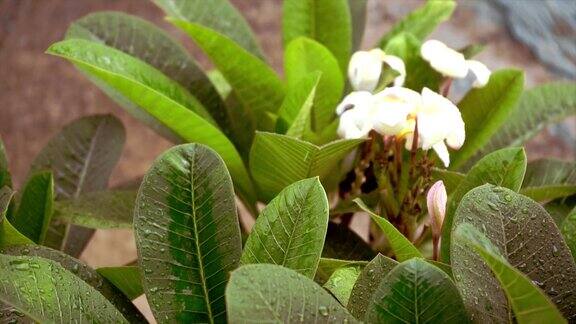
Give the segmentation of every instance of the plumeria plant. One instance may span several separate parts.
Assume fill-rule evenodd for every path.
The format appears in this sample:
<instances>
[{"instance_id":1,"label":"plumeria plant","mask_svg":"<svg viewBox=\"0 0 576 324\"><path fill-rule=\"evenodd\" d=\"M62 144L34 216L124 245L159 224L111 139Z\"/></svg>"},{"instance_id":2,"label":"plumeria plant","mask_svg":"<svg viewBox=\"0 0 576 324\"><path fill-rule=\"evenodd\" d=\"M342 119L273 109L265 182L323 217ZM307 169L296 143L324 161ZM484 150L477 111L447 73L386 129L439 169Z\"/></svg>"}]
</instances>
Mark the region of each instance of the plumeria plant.
<instances>
[{"instance_id":1,"label":"plumeria plant","mask_svg":"<svg viewBox=\"0 0 576 324\"><path fill-rule=\"evenodd\" d=\"M493 71L473 57L483 48L475 43L459 50L427 37L438 25L450 17L457 3L450 1L429 1L396 24L373 46L360 50L366 11L366 0L283 0L284 76L269 66L245 19L227 0L154 0L172 23L186 33L214 66L206 71L167 33L140 18L117 12L97 12L72 23L63 41L53 44L46 53L67 59L130 114L178 145L158 157L144 178L110 189L106 184L125 140L122 125L112 116L92 116L72 122L40 153L21 192L14 195L3 147L0 151L0 254L2 320L17 322L142 322L146 320L130 301L144 293L157 322L242 323L246 322L489 323L559 323L576 321L576 263L576 172L573 162L547 159L528 162L522 144L546 126L576 113L576 84L562 81L524 90L523 72L511 69ZM134 228L139 260L127 264L93 270L77 259L95 229Z\"/></svg>"}]
</instances>

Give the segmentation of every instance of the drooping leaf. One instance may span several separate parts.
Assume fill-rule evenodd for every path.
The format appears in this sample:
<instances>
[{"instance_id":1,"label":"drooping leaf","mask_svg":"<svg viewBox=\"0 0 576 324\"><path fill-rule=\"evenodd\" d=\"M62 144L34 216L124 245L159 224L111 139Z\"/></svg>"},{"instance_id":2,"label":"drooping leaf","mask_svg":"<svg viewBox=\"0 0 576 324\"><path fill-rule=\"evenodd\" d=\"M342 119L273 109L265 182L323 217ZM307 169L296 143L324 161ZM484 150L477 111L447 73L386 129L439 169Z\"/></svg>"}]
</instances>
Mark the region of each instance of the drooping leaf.
<instances>
[{"instance_id":1,"label":"drooping leaf","mask_svg":"<svg viewBox=\"0 0 576 324\"><path fill-rule=\"evenodd\" d=\"M126 298L120 290L119 290L104 277L81 261L70 256L62 252L47 247L36 245L24 245L5 248L1 252L5 254L16 256L21 256L38 257L53 261L66 270L70 272L96 290L115 306L126 318L130 323L142 323L144 317L131 302L130 299Z\"/></svg>"},{"instance_id":2,"label":"drooping leaf","mask_svg":"<svg viewBox=\"0 0 576 324\"><path fill-rule=\"evenodd\" d=\"M344 87L344 80L336 59L328 49L321 44L311 39L304 37L300 37L293 40L287 44L284 55L284 69L288 86L290 88L298 87L309 74L318 71L322 73L319 81L316 90L312 112L311 126L313 131L320 132L332 122L336 118L335 109L341 98Z\"/></svg>"},{"instance_id":3,"label":"drooping leaf","mask_svg":"<svg viewBox=\"0 0 576 324\"><path fill-rule=\"evenodd\" d=\"M146 175L137 196L134 223L140 266L143 272L143 283L145 292L154 314L166 321L187 321L218 322L226 320L226 310L224 302L224 291L229 272L237 267L241 252L240 231L231 179L221 158L210 148L197 144L187 144L173 147L158 158Z\"/></svg>"},{"instance_id":4,"label":"drooping leaf","mask_svg":"<svg viewBox=\"0 0 576 324\"><path fill-rule=\"evenodd\" d=\"M285 0L283 3L282 14L282 22L283 40L285 48L292 41L297 38L302 36L312 39L325 46L334 56L338 60L341 72L346 71L352 47L352 34L351 17L348 5L348 0L311 0L307 1L295 0Z\"/></svg>"},{"instance_id":5,"label":"drooping leaf","mask_svg":"<svg viewBox=\"0 0 576 324\"><path fill-rule=\"evenodd\" d=\"M134 206L137 192L132 190L110 190L108 191L100 191L83 194L72 200L62 200L55 203L54 219L63 222L82 226L88 228L99 229L132 228Z\"/></svg>"},{"instance_id":6,"label":"drooping leaf","mask_svg":"<svg viewBox=\"0 0 576 324\"><path fill-rule=\"evenodd\" d=\"M284 96L284 85L274 70L264 62L241 47L230 39L214 30L201 25L173 18L168 19L178 27L185 31L210 59L225 78L232 88L236 97L246 108L251 110L258 122L266 112L276 112L279 108Z\"/></svg>"},{"instance_id":7,"label":"drooping leaf","mask_svg":"<svg viewBox=\"0 0 576 324\"><path fill-rule=\"evenodd\" d=\"M547 201L576 194L576 164L559 160L549 159L543 159L530 162L527 167L525 179L520 193L537 201Z\"/></svg>"},{"instance_id":8,"label":"drooping leaf","mask_svg":"<svg viewBox=\"0 0 576 324\"><path fill-rule=\"evenodd\" d=\"M462 114L462 118L465 124L466 138L464 145L457 151L451 154L451 169L456 169L462 166L489 142L491 138L508 119L515 107L522 93L524 84L524 79L523 72L516 70L501 70L493 73L486 87L470 90L467 95L457 104Z\"/></svg>"},{"instance_id":9,"label":"drooping leaf","mask_svg":"<svg viewBox=\"0 0 576 324\"><path fill-rule=\"evenodd\" d=\"M310 279L292 270L277 265L263 264L253 264L244 266L232 272L229 284L226 289L226 299L229 321L233 323L248 322L261 322L265 321L277 323L313 322L328 323L359 323L356 319L328 293Z\"/></svg>"},{"instance_id":10,"label":"drooping leaf","mask_svg":"<svg viewBox=\"0 0 576 324\"><path fill-rule=\"evenodd\" d=\"M350 266L364 268L368 262L366 261L350 260L338 259L322 257L319 262L317 271L314 277L314 281L321 285L324 285L336 270L346 267Z\"/></svg>"},{"instance_id":11,"label":"drooping leaf","mask_svg":"<svg viewBox=\"0 0 576 324\"><path fill-rule=\"evenodd\" d=\"M208 113L200 111L201 104L181 86L171 80L149 65L113 48L80 39L73 39L54 44L48 49L48 53L64 57L70 60L94 77L99 79L141 107L169 128L184 141L201 143L209 146L217 152L223 158L234 178L240 196L250 202L255 200L252 185L241 158L234 146L218 128L205 118L211 119Z\"/></svg>"},{"instance_id":12,"label":"drooping leaf","mask_svg":"<svg viewBox=\"0 0 576 324\"><path fill-rule=\"evenodd\" d=\"M326 238L322 254L322 257L327 258L349 260L371 260L376 254L372 249L368 243L367 243L353 231L345 225L329 222Z\"/></svg>"},{"instance_id":13,"label":"drooping leaf","mask_svg":"<svg viewBox=\"0 0 576 324\"><path fill-rule=\"evenodd\" d=\"M574 208L563 220L560 226L559 226L562 234L567 245L571 251L574 260L576 260L576 208Z\"/></svg>"},{"instance_id":14,"label":"drooping leaf","mask_svg":"<svg viewBox=\"0 0 576 324\"><path fill-rule=\"evenodd\" d=\"M277 264L296 271L310 278L314 277L322 251L328 225L328 201L323 188L318 178L311 178L296 182L286 188L266 206L259 216L244 246L244 250L241 259L241 264L262 263Z\"/></svg>"},{"instance_id":15,"label":"drooping leaf","mask_svg":"<svg viewBox=\"0 0 576 324\"><path fill-rule=\"evenodd\" d=\"M54 181L51 171L41 171L30 176L22 192L18 208L13 217L9 217L10 223L21 233L36 243L41 244L43 243L52 218L54 197Z\"/></svg>"},{"instance_id":16,"label":"drooping leaf","mask_svg":"<svg viewBox=\"0 0 576 324\"><path fill-rule=\"evenodd\" d=\"M121 291L127 297L132 300L136 298L144 293L140 271L137 266L123 266L119 267L102 267L95 270L104 277L113 285Z\"/></svg>"},{"instance_id":17,"label":"drooping leaf","mask_svg":"<svg viewBox=\"0 0 576 324\"><path fill-rule=\"evenodd\" d=\"M327 290L343 305L346 306L348 303L352 289L356 281L362 270L362 268L358 266L347 266L338 269L334 272L323 286Z\"/></svg>"},{"instance_id":18,"label":"drooping leaf","mask_svg":"<svg viewBox=\"0 0 576 324\"><path fill-rule=\"evenodd\" d=\"M373 293L372 300L366 312L365 321L371 323L465 323L469 322L459 291L446 273L422 259L414 258L399 264L386 275Z\"/></svg>"},{"instance_id":19,"label":"drooping leaf","mask_svg":"<svg viewBox=\"0 0 576 324\"><path fill-rule=\"evenodd\" d=\"M568 248L554 222L541 205L509 189L488 184L472 190L464 196L455 215L453 229L457 229L460 224L467 223L483 233L509 265L527 275L531 281L545 291L559 309L570 321L576 319L576 297L573 293L576 283L563 278L572 278L576 276L576 266ZM457 284L461 290L466 308L477 322L507 322L508 314L510 310L506 295L502 288L508 289L508 283L501 285L497 279L493 277L490 265L492 261L484 260L461 242L454 242L450 249L453 273ZM497 276L500 271L500 267L495 270Z\"/></svg>"},{"instance_id":20,"label":"drooping leaf","mask_svg":"<svg viewBox=\"0 0 576 324\"><path fill-rule=\"evenodd\" d=\"M369 262L360 274L351 292L349 302L347 305L348 310L357 318L364 318L371 301L374 293L384 278L398 263L398 262L383 255L378 254L373 260Z\"/></svg>"},{"instance_id":21,"label":"drooping leaf","mask_svg":"<svg viewBox=\"0 0 576 324\"><path fill-rule=\"evenodd\" d=\"M250 168L253 178L259 189L262 199L268 201L278 194L285 187L296 181L316 176L323 180L351 150L364 140L360 139L356 140L338 140L322 146L317 146L307 142L284 135L262 132L257 132L250 154Z\"/></svg>"},{"instance_id":22,"label":"drooping leaf","mask_svg":"<svg viewBox=\"0 0 576 324\"><path fill-rule=\"evenodd\" d=\"M413 258L421 258L423 257L420 251L399 231L389 221L382 217L377 215L368 208L359 198L354 200L359 207L370 215L371 219L375 222L385 235L398 261L401 262Z\"/></svg>"},{"instance_id":23,"label":"drooping leaf","mask_svg":"<svg viewBox=\"0 0 576 324\"><path fill-rule=\"evenodd\" d=\"M7 211L12 200L14 193L12 189L7 186L0 188L0 248L5 248L9 246L17 245L34 244L31 240L16 230L10 223L6 217Z\"/></svg>"},{"instance_id":24,"label":"drooping leaf","mask_svg":"<svg viewBox=\"0 0 576 324\"><path fill-rule=\"evenodd\" d=\"M11 187L12 183L11 178L8 167L8 161L7 156L3 142L0 136L0 188L4 187L5 186Z\"/></svg>"},{"instance_id":25,"label":"drooping leaf","mask_svg":"<svg viewBox=\"0 0 576 324\"><path fill-rule=\"evenodd\" d=\"M278 112L278 119L276 123L276 131L293 137L300 138L307 132L311 131L312 114L312 109L317 86L321 76L321 72L315 72L302 79L302 81L289 87L283 102Z\"/></svg>"},{"instance_id":26,"label":"drooping leaf","mask_svg":"<svg viewBox=\"0 0 576 324\"><path fill-rule=\"evenodd\" d=\"M433 1L427 1L425 5L412 12L393 26L391 30L384 35L379 42L379 47L384 48L393 37L403 32L410 33L414 35L418 40L422 41L441 23L449 19L455 9L456 3L450 0L435 0Z\"/></svg>"},{"instance_id":27,"label":"drooping leaf","mask_svg":"<svg viewBox=\"0 0 576 324\"><path fill-rule=\"evenodd\" d=\"M164 10L167 16L194 23L208 27L231 39L246 50L259 57L262 57L262 52L251 30L249 25L241 14L228 0L212 0L208 1L202 0L153 0L154 3Z\"/></svg>"},{"instance_id":28,"label":"drooping leaf","mask_svg":"<svg viewBox=\"0 0 576 324\"><path fill-rule=\"evenodd\" d=\"M480 257L493 273L497 279L505 293L508 301L510 303L514 313L515 319L518 323L566 323L566 321L553 303L546 295L546 294L535 285L534 281L527 277L510 264L501 254L498 248L484 235L479 230L469 223L463 223L455 229L455 242L471 247ZM502 314L506 316L501 318L492 317L488 319L483 319L492 322L509 322L508 314ZM476 321L482 322L483 318L476 318ZM479 294L476 298L483 298Z\"/></svg>"},{"instance_id":29,"label":"drooping leaf","mask_svg":"<svg viewBox=\"0 0 576 324\"><path fill-rule=\"evenodd\" d=\"M366 25L367 13L367 4L368 0L348 0L348 4L350 12L352 31L352 51L359 49L362 43Z\"/></svg>"},{"instance_id":30,"label":"drooping leaf","mask_svg":"<svg viewBox=\"0 0 576 324\"><path fill-rule=\"evenodd\" d=\"M81 279L65 269L56 262L38 257L0 255L0 301L11 305L37 322L60 323L79 322L128 323L120 311L100 293Z\"/></svg>"},{"instance_id":31,"label":"drooping leaf","mask_svg":"<svg viewBox=\"0 0 576 324\"><path fill-rule=\"evenodd\" d=\"M453 222L454 214L462 198L468 192L474 188L488 183L518 191L522 184L526 170L527 158L524 149L520 148L509 148L496 151L487 155L473 166L466 176L453 192L449 199L442 229L441 259L449 264L450 256L451 233L453 226Z\"/></svg>"}]
</instances>

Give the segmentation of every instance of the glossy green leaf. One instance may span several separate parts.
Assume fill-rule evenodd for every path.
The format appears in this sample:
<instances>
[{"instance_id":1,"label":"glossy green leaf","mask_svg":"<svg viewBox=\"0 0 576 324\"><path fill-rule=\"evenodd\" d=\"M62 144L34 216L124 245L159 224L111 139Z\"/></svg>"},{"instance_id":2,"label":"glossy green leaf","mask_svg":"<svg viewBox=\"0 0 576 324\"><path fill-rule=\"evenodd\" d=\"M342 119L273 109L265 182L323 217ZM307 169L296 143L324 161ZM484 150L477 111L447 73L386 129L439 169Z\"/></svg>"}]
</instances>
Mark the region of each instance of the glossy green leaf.
<instances>
[{"instance_id":1,"label":"glossy green leaf","mask_svg":"<svg viewBox=\"0 0 576 324\"><path fill-rule=\"evenodd\" d=\"M462 181L463 182L466 176L465 174L454 171L444 169L436 168L432 168L432 178L434 182L440 180L442 180L445 186L447 193L450 194L455 191Z\"/></svg>"},{"instance_id":2,"label":"glossy green leaf","mask_svg":"<svg viewBox=\"0 0 576 324\"><path fill-rule=\"evenodd\" d=\"M537 201L547 201L576 194L576 164L559 160L551 159L543 159L530 162L527 167L525 179L520 193Z\"/></svg>"},{"instance_id":3,"label":"glossy green leaf","mask_svg":"<svg viewBox=\"0 0 576 324\"><path fill-rule=\"evenodd\" d=\"M222 159L210 148L197 144L188 144L173 147L158 158L146 175L137 196L134 223L140 267L143 271L143 286L154 315L167 321L220 322L226 320L226 310L224 302L224 292L229 272L237 267L241 252L241 238L231 179Z\"/></svg>"},{"instance_id":4,"label":"glossy green leaf","mask_svg":"<svg viewBox=\"0 0 576 324\"><path fill-rule=\"evenodd\" d=\"M226 79L234 91L237 98L246 108L251 110L258 121L266 112L276 112L279 108L284 97L284 85L274 70L264 62L241 47L230 39L214 30L201 25L184 21L173 17L168 19L174 24L185 31L210 59Z\"/></svg>"},{"instance_id":5,"label":"glossy green leaf","mask_svg":"<svg viewBox=\"0 0 576 324\"><path fill-rule=\"evenodd\" d=\"M362 44L362 42L366 27L367 13L367 6L368 0L348 0L348 4L350 12L352 31L352 51L359 49Z\"/></svg>"},{"instance_id":6,"label":"glossy green leaf","mask_svg":"<svg viewBox=\"0 0 576 324\"><path fill-rule=\"evenodd\" d=\"M294 270L310 278L314 277L322 251L327 229L329 216L328 211L328 201L324 190L318 178L311 178L296 182L286 188L263 209L256 222L244 246L244 250L241 259L241 264L262 263L277 264Z\"/></svg>"},{"instance_id":7,"label":"glossy green leaf","mask_svg":"<svg viewBox=\"0 0 576 324\"><path fill-rule=\"evenodd\" d=\"M139 268L136 266L123 266L119 267L102 267L95 270L104 277L127 297L132 300L138 297L144 293L144 289L142 285L142 280Z\"/></svg>"},{"instance_id":8,"label":"glossy green leaf","mask_svg":"<svg viewBox=\"0 0 576 324\"><path fill-rule=\"evenodd\" d=\"M254 200L254 195L252 185L241 158L234 146L218 128L206 119L210 117L199 102L181 86L147 64L113 48L79 39L73 39L54 44L48 49L48 53L64 57L70 60L135 103L168 127L184 141L195 142L207 145L216 151L225 161L236 182L239 195L250 202Z\"/></svg>"},{"instance_id":9,"label":"glossy green leaf","mask_svg":"<svg viewBox=\"0 0 576 324\"><path fill-rule=\"evenodd\" d=\"M70 272L96 290L112 303L126 318L130 323L143 323L144 317L124 294L113 285L104 277L81 261L70 256L62 252L47 247L36 245L24 245L6 248L1 251L4 254L16 256L23 256L38 257L50 260L55 262L66 270Z\"/></svg>"},{"instance_id":10,"label":"glossy green leaf","mask_svg":"<svg viewBox=\"0 0 576 324\"><path fill-rule=\"evenodd\" d=\"M404 32L413 34L418 40L423 40L441 23L449 19L456 6L456 2L449 0L435 0L431 1L427 1L425 5L415 10L394 25L391 30L382 37L379 43L379 47L384 48L388 42L390 40L395 36Z\"/></svg>"},{"instance_id":11,"label":"glossy green leaf","mask_svg":"<svg viewBox=\"0 0 576 324\"><path fill-rule=\"evenodd\" d=\"M490 141L490 139L508 119L515 107L522 93L524 85L524 77L523 72L516 70L501 70L493 72L488 83L485 87L472 90L457 104L462 114L462 118L465 124L466 138L464 145L457 151L451 154L451 168L454 169L461 167Z\"/></svg>"},{"instance_id":12,"label":"glossy green leaf","mask_svg":"<svg viewBox=\"0 0 576 324\"><path fill-rule=\"evenodd\" d=\"M261 50L251 30L249 25L241 14L228 0L212 0L208 1L202 0L153 0L154 3L164 10L167 16L194 23L208 27L231 39L249 52L257 56L262 57Z\"/></svg>"},{"instance_id":13,"label":"glossy green leaf","mask_svg":"<svg viewBox=\"0 0 576 324\"><path fill-rule=\"evenodd\" d=\"M467 223L486 236L506 262L512 267L527 275L531 281L542 289L558 307L561 312L570 320L576 319L576 296L572 293L576 287L576 283L566 279L576 277L576 266L569 250L554 222L542 206L532 200L509 189L488 184L472 190L464 196L455 215L453 230L458 229L460 224ZM454 276L463 296L464 302L469 312L477 322L506 322L510 311L506 290L511 283L501 284L492 274L490 265L492 261L484 260L465 244L455 241L450 250ZM495 271L498 276L501 271L500 266ZM453 235L459 236L453 231Z\"/></svg>"},{"instance_id":14,"label":"glossy green leaf","mask_svg":"<svg viewBox=\"0 0 576 324\"><path fill-rule=\"evenodd\" d=\"M347 266L338 269L334 272L323 286L327 290L343 305L346 306L348 303L352 289L356 281L362 270L362 268L358 266Z\"/></svg>"},{"instance_id":15,"label":"glossy green leaf","mask_svg":"<svg viewBox=\"0 0 576 324\"><path fill-rule=\"evenodd\" d=\"M255 182L259 188L262 199L268 201L278 194L285 187L296 181L316 176L323 180L351 150L360 144L364 140L338 140L322 146L317 146L307 142L284 135L262 132L257 132L250 154L250 169Z\"/></svg>"},{"instance_id":16,"label":"glossy green leaf","mask_svg":"<svg viewBox=\"0 0 576 324\"><path fill-rule=\"evenodd\" d=\"M373 260L369 262L359 275L357 280L354 285L350 295L349 303L347 305L348 310L357 318L365 318L366 311L370 305L373 295L380 283L385 277L398 263L398 262L379 253Z\"/></svg>"},{"instance_id":17,"label":"glossy green leaf","mask_svg":"<svg viewBox=\"0 0 576 324\"><path fill-rule=\"evenodd\" d=\"M110 190L108 191L100 191L83 194L72 200L62 200L55 203L54 219L63 222L82 226L88 228L99 229L132 228L134 206L137 192L132 190Z\"/></svg>"},{"instance_id":18,"label":"glossy green leaf","mask_svg":"<svg viewBox=\"0 0 576 324\"><path fill-rule=\"evenodd\" d=\"M322 257L319 262L317 271L314 277L314 281L319 284L324 285L333 274L333 273L339 269L347 267L355 267L364 268L368 262L367 261L338 259Z\"/></svg>"},{"instance_id":19,"label":"glossy green leaf","mask_svg":"<svg viewBox=\"0 0 576 324\"><path fill-rule=\"evenodd\" d=\"M65 269L56 262L37 257L0 255L0 301L11 305L35 321L51 323L79 322L128 323L118 309L95 289L81 279Z\"/></svg>"},{"instance_id":20,"label":"glossy green leaf","mask_svg":"<svg viewBox=\"0 0 576 324\"><path fill-rule=\"evenodd\" d=\"M404 262L393 268L380 283L373 294L371 302L366 312L365 320L369 323L451 323L459 324L469 322L459 291L446 273L422 259L415 258Z\"/></svg>"},{"instance_id":21,"label":"glossy green leaf","mask_svg":"<svg viewBox=\"0 0 576 324\"><path fill-rule=\"evenodd\" d=\"M352 47L352 34L351 17L348 5L348 0L311 0L307 1L295 0L284 0L283 5L282 27L284 46L286 47L290 42L299 37L306 37L314 40L325 46L337 59L342 72L346 71Z\"/></svg>"},{"instance_id":22,"label":"glossy green leaf","mask_svg":"<svg viewBox=\"0 0 576 324\"><path fill-rule=\"evenodd\" d=\"M311 124L313 131L320 132L334 120L336 116L335 111L337 105L341 99L344 88L344 79L335 57L328 49L321 44L311 39L304 37L300 37L293 40L287 44L284 55L284 69L287 83L290 88L298 87L309 74L318 71L322 73L321 77L316 89Z\"/></svg>"},{"instance_id":23,"label":"glossy green leaf","mask_svg":"<svg viewBox=\"0 0 576 324\"><path fill-rule=\"evenodd\" d=\"M326 258L349 260L369 260L375 257L376 253L372 249L370 245L366 242L346 225L329 222L326 238L323 249L322 256Z\"/></svg>"},{"instance_id":24,"label":"glossy green leaf","mask_svg":"<svg viewBox=\"0 0 576 324\"><path fill-rule=\"evenodd\" d=\"M13 190L6 186L0 189L0 248L4 248L10 246L16 245L33 244L31 240L16 230L10 223L6 217L7 211L12 200L14 194Z\"/></svg>"},{"instance_id":25,"label":"glossy green leaf","mask_svg":"<svg viewBox=\"0 0 576 324\"><path fill-rule=\"evenodd\" d=\"M0 136L0 188L7 186L11 187L12 183L11 182L11 178L8 167L8 161L7 156L3 142Z\"/></svg>"},{"instance_id":26,"label":"glossy green leaf","mask_svg":"<svg viewBox=\"0 0 576 324\"><path fill-rule=\"evenodd\" d=\"M318 322L323 323L359 323L355 318L328 293L310 279L292 270L277 265L261 264L253 264L244 266L232 272L230 280L226 290L226 298L228 314L228 320L233 323L258 322L266 321L276 323Z\"/></svg>"},{"instance_id":27,"label":"glossy green leaf","mask_svg":"<svg viewBox=\"0 0 576 324\"><path fill-rule=\"evenodd\" d=\"M517 323L567 323L567 322L551 300L535 285L534 281L527 277L510 264L507 261L501 254L498 248L490 240L471 224L464 223L459 225L455 232L455 241L463 245L470 247L481 257L483 261L490 269L493 272L505 293L509 303L510 303ZM477 321L503 322L508 323L508 314L501 314L507 317L496 318L499 314L491 314L487 311L487 315L491 315L491 318L476 318ZM477 298L483 298L476 291Z\"/></svg>"},{"instance_id":28,"label":"glossy green leaf","mask_svg":"<svg viewBox=\"0 0 576 324\"><path fill-rule=\"evenodd\" d=\"M509 148L496 151L487 155L473 166L466 176L453 192L449 199L442 229L441 259L449 264L450 256L451 233L453 226L453 222L454 214L462 198L468 192L474 188L488 183L508 188L518 192L523 182L526 169L527 159L524 149L520 148Z\"/></svg>"},{"instance_id":29,"label":"glossy green leaf","mask_svg":"<svg viewBox=\"0 0 576 324\"><path fill-rule=\"evenodd\" d=\"M558 122L571 115L576 115L576 86L574 83L562 82L555 82L546 84L527 90L523 93L519 102L502 128L492 137L490 141L478 155L484 154L502 147L516 146L520 146L550 124Z\"/></svg>"},{"instance_id":30,"label":"glossy green leaf","mask_svg":"<svg viewBox=\"0 0 576 324\"><path fill-rule=\"evenodd\" d=\"M312 114L312 109L317 87L321 74L319 71L311 74L303 79L300 82L289 87L285 98L278 112L278 119L276 123L276 131L296 138L302 138L306 132L311 132Z\"/></svg>"},{"instance_id":31,"label":"glossy green leaf","mask_svg":"<svg viewBox=\"0 0 576 324\"><path fill-rule=\"evenodd\" d=\"M36 243L41 244L43 243L52 218L54 198L54 181L51 171L43 171L34 174L29 178L23 189L18 208L13 217L9 217L10 223L21 233Z\"/></svg>"}]
</instances>

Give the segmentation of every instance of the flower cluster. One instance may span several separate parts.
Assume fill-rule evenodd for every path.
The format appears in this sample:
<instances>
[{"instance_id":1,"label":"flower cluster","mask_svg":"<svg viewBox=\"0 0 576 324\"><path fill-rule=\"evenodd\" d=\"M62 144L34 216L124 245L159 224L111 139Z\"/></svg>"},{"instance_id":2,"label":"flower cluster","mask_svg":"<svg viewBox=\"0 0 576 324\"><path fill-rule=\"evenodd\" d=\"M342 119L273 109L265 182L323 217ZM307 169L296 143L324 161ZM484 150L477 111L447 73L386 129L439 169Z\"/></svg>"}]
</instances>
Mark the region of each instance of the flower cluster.
<instances>
[{"instance_id":1,"label":"flower cluster","mask_svg":"<svg viewBox=\"0 0 576 324\"><path fill-rule=\"evenodd\" d=\"M401 58L387 54L378 48L373 50L356 52L351 59L348 72L351 84L355 91L348 94L338 106L336 112L340 117L338 133L341 137L348 139L366 137L373 130L384 136L395 136L397 140L405 140L405 146L409 151L413 145L424 150L433 149L446 167L450 163L448 148L458 149L463 145L465 138L465 128L459 109L447 98L427 88L423 88L421 94L403 86L406 75L405 65ZM435 69L448 78L464 78L470 72L476 76L474 86L485 86L490 76L490 72L485 65L477 61L466 60L462 54L435 40L431 40L424 43L421 48L421 55ZM373 94L378 87L382 74L387 67L397 74L391 86Z\"/></svg>"}]
</instances>

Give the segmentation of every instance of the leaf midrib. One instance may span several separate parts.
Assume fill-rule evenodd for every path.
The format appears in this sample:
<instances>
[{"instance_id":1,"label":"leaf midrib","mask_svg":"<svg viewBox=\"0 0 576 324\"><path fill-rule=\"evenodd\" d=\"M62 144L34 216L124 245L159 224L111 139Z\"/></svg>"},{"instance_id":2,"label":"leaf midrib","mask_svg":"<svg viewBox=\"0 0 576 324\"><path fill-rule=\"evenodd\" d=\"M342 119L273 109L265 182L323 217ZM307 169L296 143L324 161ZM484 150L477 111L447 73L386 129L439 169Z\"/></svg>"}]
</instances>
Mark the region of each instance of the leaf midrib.
<instances>
[{"instance_id":1,"label":"leaf midrib","mask_svg":"<svg viewBox=\"0 0 576 324\"><path fill-rule=\"evenodd\" d=\"M83 166L80 173L78 182L76 188L76 190L71 198L77 198L80 194L83 188L87 173L87 169L88 170L91 163L92 158L94 149L99 139L99 135L102 125L106 123L107 117L99 121L93 136L90 140L90 142L88 150L84 160Z\"/></svg>"},{"instance_id":2,"label":"leaf midrib","mask_svg":"<svg viewBox=\"0 0 576 324\"><path fill-rule=\"evenodd\" d=\"M280 265L285 266L286 261L288 255L290 251L290 247L292 243L294 234L299 226L297 226L298 222L302 217L302 214L303 206L308 199L311 189L312 188L308 188L306 191L305 195L302 200L303 203L298 205L299 210L298 211L297 216L298 220L294 221L294 225L291 233L288 239L288 244L286 248L286 252L283 257L282 264Z\"/></svg>"}]
</instances>

